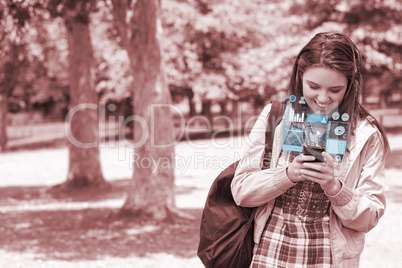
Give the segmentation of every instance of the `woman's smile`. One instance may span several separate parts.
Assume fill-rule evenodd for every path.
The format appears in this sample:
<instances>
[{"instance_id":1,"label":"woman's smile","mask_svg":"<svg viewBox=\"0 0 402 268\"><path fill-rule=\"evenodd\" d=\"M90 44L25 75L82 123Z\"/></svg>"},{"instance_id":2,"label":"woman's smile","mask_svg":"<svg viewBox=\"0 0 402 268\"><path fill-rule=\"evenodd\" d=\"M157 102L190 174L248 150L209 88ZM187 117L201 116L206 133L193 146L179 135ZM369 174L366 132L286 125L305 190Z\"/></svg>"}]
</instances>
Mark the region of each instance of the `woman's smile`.
<instances>
[{"instance_id":1,"label":"woman's smile","mask_svg":"<svg viewBox=\"0 0 402 268\"><path fill-rule=\"evenodd\" d=\"M316 105L321 109L325 110L330 104L331 103L327 104L323 104L315 100Z\"/></svg>"}]
</instances>

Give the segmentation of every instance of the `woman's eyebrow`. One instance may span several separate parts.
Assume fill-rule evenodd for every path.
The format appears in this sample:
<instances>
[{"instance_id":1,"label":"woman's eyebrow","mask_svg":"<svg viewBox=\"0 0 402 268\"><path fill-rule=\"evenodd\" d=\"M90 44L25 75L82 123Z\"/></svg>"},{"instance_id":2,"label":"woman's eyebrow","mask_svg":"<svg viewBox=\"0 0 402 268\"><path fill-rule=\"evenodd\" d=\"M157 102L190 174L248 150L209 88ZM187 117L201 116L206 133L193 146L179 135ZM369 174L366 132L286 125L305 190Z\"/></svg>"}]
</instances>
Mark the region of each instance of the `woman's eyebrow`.
<instances>
[{"instance_id":1,"label":"woman's eyebrow","mask_svg":"<svg viewBox=\"0 0 402 268\"><path fill-rule=\"evenodd\" d=\"M337 88L341 89L345 86L344 85L340 85L338 86L333 86L329 88L334 89L339 89ZM311 84L316 86L320 86L320 85L312 81L308 80L306 80L307 82Z\"/></svg>"},{"instance_id":2,"label":"woman's eyebrow","mask_svg":"<svg viewBox=\"0 0 402 268\"><path fill-rule=\"evenodd\" d=\"M309 80L305 80L310 84L319 86L320 85L312 81Z\"/></svg>"}]
</instances>

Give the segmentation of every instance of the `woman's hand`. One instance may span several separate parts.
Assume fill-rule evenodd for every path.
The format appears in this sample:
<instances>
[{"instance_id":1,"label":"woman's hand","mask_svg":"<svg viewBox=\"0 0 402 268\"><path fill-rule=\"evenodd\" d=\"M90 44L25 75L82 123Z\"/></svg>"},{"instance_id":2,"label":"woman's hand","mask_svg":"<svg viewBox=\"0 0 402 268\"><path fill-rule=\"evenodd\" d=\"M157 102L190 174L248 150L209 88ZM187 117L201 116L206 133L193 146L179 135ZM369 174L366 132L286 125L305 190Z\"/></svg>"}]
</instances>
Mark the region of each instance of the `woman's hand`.
<instances>
[{"instance_id":1,"label":"woman's hand","mask_svg":"<svg viewBox=\"0 0 402 268\"><path fill-rule=\"evenodd\" d=\"M342 186L339 180L335 179L334 170L333 159L328 153L324 152L322 154L324 158L324 163L316 162L304 162L300 170L302 178L310 180L319 183L321 187L327 194L332 195L336 195L340 191Z\"/></svg>"},{"instance_id":2,"label":"woman's hand","mask_svg":"<svg viewBox=\"0 0 402 268\"><path fill-rule=\"evenodd\" d=\"M314 156L306 155L299 155L298 157L294 158L293 162L290 165L286 170L288 177L292 182L296 183L296 182L305 180L306 179L301 176L301 169L305 168L303 164L306 161L311 161L315 160L315 157Z\"/></svg>"}]
</instances>

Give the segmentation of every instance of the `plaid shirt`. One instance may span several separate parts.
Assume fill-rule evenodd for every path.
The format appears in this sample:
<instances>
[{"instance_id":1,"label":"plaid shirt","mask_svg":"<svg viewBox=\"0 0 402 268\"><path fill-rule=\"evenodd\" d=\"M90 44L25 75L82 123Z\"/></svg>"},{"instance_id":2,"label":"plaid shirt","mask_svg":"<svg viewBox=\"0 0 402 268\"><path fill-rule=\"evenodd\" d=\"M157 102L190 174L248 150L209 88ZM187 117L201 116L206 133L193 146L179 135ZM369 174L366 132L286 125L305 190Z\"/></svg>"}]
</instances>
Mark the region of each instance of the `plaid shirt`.
<instances>
[{"instance_id":1,"label":"plaid shirt","mask_svg":"<svg viewBox=\"0 0 402 268\"><path fill-rule=\"evenodd\" d=\"M255 244L253 260L250 267L332 267L332 261L330 243L329 216L328 211L329 205L329 201L319 184L307 180L299 182L294 186L290 188L282 195L276 198L273 210L267 222L259 244ZM295 157L296 153L290 152L282 153L278 166L288 165Z\"/></svg>"}]
</instances>

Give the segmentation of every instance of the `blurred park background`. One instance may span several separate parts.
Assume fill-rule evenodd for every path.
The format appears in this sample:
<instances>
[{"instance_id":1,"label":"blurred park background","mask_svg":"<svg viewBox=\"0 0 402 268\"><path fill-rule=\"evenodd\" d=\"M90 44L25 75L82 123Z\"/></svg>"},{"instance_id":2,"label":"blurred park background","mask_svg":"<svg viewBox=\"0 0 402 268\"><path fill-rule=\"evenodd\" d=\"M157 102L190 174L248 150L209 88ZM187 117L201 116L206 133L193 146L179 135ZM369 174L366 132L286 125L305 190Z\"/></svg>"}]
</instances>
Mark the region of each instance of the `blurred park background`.
<instances>
[{"instance_id":1,"label":"blurred park background","mask_svg":"<svg viewBox=\"0 0 402 268\"><path fill-rule=\"evenodd\" d=\"M364 57L363 71L365 88L360 101L384 126L390 138L392 151L387 163L389 209L384 220L368 239L362 267L399 267L401 263L401 221L400 211L402 188L400 163L402 159L402 11L401 0L252 0L247 2L236 0L165 0L161 1L77 0L0 0L0 232L0 267L110 267L202 267L196 256L200 214L210 185L215 176L233 161L239 158L245 145L245 134L252 125L252 120L268 102L280 99L286 94L293 62L301 47L318 32L333 31L345 33L356 43ZM173 145L156 148L146 141L142 146L135 147L142 139L141 123L135 116L141 117L148 126L149 142L154 138ZM148 110L155 104L166 105L165 109L150 116ZM166 160L165 167L155 164L156 159Z\"/></svg>"}]
</instances>

